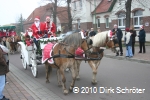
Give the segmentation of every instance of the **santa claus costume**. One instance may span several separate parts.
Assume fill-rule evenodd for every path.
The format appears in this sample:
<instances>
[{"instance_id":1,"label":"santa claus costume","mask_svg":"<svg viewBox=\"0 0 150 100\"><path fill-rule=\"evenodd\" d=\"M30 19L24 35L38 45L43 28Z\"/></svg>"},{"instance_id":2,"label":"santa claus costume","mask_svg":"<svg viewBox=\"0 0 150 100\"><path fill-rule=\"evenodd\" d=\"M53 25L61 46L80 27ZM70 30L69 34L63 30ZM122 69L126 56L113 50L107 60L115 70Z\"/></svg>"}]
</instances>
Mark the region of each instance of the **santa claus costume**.
<instances>
[{"instance_id":1,"label":"santa claus costume","mask_svg":"<svg viewBox=\"0 0 150 100\"><path fill-rule=\"evenodd\" d=\"M46 18L46 22L44 24L44 28L46 32L48 34L48 38L49 37L53 36L56 37L56 33L55 35L56 30L56 26L51 20L50 22L50 17L48 15Z\"/></svg>"},{"instance_id":2,"label":"santa claus costume","mask_svg":"<svg viewBox=\"0 0 150 100\"><path fill-rule=\"evenodd\" d=\"M33 34L33 40L36 45L37 49L39 49L38 40L36 39L39 39L43 37L44 31L44 24L40 22L40 17L36 16L38 17L35 17L34 21L34 25L33 23L31 27Z\"/></svg>"},{"instance_id":3,"label":"santa claus costume","mask_svg":"<svg viewBox=\"0 0 150 100\"><path fill-rule=\"evenodd\" d=\"M16 36L16 32L15 31L11 31L11 34L9 34L13 37Z\"/></svg>"},{"instance_id":4,"label":"santa claus costume","mask_svg":"<svg viewBox=\"0 0 150 100\"><path fill-rule=\"evenodd\" d=\"M39 39L43 37L44 31L44 25L41 21L40 23L40 17L36 16L38 17L35 17L34 21L34 25L33 23L31 27L33 33L33 37L37 39Z\"/></svg>"}]
</instances>

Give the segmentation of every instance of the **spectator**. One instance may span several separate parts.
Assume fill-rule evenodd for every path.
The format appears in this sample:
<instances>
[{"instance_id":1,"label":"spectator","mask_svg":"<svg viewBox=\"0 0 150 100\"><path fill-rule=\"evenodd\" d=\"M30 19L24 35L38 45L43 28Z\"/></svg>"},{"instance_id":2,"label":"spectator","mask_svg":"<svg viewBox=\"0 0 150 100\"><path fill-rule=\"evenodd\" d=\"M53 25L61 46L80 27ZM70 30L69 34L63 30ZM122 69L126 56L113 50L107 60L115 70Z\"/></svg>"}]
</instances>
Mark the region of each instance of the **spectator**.
<instances>
[{"instance_id":1,"label":"spectator","mask_svg":"<svg viewBox=\"0 0 150 100\"><path fill-rule=\"evenodd\" d=\"M112 32L116 31L117 36L120 50L120 56L123 56L122 41L122 36L123 38L122 30L118 28L118 27L115 23L114 28L112 31ZM118 53L117 51L116 56L119 56L119 52Z\"/></svg>"},{"instance_id":2,"label":"spectator","mask_svg":"<svg viewBox=\"0 0 150 100\"><path fill-rule=\"evenodd\" d=\"M140 28L139 35L138 34L139 38L139 41L140 49L139 53L142 53L142 47L143 49L143 53L146 53L145 46L145 39L146 35L143 24Z\"/></svg>"},{"instance_id":3,"label":"spectator","mask_svg":"<svg viewBox=\"0 0 150 100\"><path fill-rule=\"evenodd\" d=\"M127 28L125 29L126 33L125 38L126 52L126 57L130 57L131 58L133 56L132 51L132 37L131 36L132 32L131 34L129 28Z\"/></svg>"},{"instance_id":4,"label":"spectator","mask_svg":"<svg viewBox=\"0 0 150 100\"><path fill-rule=\"evenodd\" d=\"M5 49L5 46L0 46L0 100L10 100L7 98L5 98L4 94L3 96L3 92L5 85L5 76L7 72L8 74L9 70L4 57L3 56L4 53L8 51L5 51L8 49Z\"/></svg>"},{"instance_id":5,"label":"spectator","mask_svg":"<svg viewBox=\"0 0 150 100\"><path fill-rule=\"evenodd\" d=\"M96 35L96 33L93 28L91 28L91 32L89 34L90 38L91 37Z\"/></svg>"},{"instance_id":6,"label":"spectator","mask_svg":"<svg viewBox=\"0 0 150 100\"><path fill-rule=\"evenodd\" d=\"M132 52L134 56L135 48L134 50L135 43L136 31L134 30L134 26L131 26L130 31L132 33L131 38L132 36Z\"/></svg>"},{"instance_id":7,"label":"spectator","mask_svg":"<svg viewBox=\"0 0 150 100\"><path fill-rule=\"evenodd\" d=\"M6 50L8 52L9 52L9 51L6 45L6 38L4 36L2 40L0 37L0 46L2 49L4 45ZM4 53L3 55L5 59L6 63L8 66L9 68L9 54L7 53ZM5 77L5 83L9 83L6 78L6 74Z\"/></svg>"}]
</instances>

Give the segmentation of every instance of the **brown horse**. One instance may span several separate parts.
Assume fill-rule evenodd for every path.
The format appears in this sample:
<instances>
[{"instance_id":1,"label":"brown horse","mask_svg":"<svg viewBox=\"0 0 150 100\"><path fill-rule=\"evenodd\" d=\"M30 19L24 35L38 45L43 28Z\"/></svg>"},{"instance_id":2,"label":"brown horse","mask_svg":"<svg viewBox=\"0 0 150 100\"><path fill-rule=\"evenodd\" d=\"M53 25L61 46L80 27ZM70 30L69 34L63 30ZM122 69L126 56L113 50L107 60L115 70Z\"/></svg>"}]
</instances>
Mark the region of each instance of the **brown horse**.
<instances>
[{"instance_id":1,"label":"brown horse","mask_svg":"<svg viewBox=\"0 0 150 100\"><path fill-rule=\"evenodd\" d=\"M79 47L80 47L87 53L89 49L88 45L91 45L92 42L91 41L89 38L85 39L83 39L81 38L81 34L79 33L74 33L72 34L67 36L63 39L62 43L57 43L53 49L53 51L52 55L54 60L54 64L50 64L47 59L44 63L45 63L46 71L46 82L49 82L49 77L52 70L52 68L56 68L58 69L57 71L57 75L58 85L62 85L63 92L64 94L68 94L68 91L65 84L66 80L64 73L64 71L66 68L70 68L72 73L72 81L69 89L71 92L74 86L77 74L76 71L77 73L77 65L74 58L75 52L75 50ZM60 75L61 77L62 80L60 80ZM43 54L44 56L44 53L42 50ZM56 58L54 57L57 56Z\"/></svg>"},{"instance_id":2,"label":"brown horse","mask_svg":"<svg viewBox=\"0 0 150 100\"><path fill-rule=\"evenodd\" d=\"M21 41L21 37L17 35L18 36L7 37L6 41L7 45L7 46L10 50L10 53L13 53L13 55L15 51L19 51L18 50L19 45L18 42Z\"/></svg>"},{"instance_id":3,"label":"brown horse","mask_svg":"<svg viewBox=\"0 0 150 100\"><path fill-rule=\"evenodd\" d=\"M92 83L95 84L97 83L96 77L97 73L98 66L100 65L100 62L103 57L104 54L103 49L99 48L102 47L106 47L106 46L111 49L114 53L119 51L118 45L119 46L117 39L118 38L113 37L109 37L109 31L104 31L106 32L101 32L97 34L93 37L92 38L93 42L91 50L91 52L88 57L89 57L88 62L90 66L91 67L93 72ZM81 78L80 77L79 75L79 71L80 67L79 69L82 60L76 60L77 64L77 79ZM115 35L115 32L112 34Z\"/></svg>"}]
</instances>

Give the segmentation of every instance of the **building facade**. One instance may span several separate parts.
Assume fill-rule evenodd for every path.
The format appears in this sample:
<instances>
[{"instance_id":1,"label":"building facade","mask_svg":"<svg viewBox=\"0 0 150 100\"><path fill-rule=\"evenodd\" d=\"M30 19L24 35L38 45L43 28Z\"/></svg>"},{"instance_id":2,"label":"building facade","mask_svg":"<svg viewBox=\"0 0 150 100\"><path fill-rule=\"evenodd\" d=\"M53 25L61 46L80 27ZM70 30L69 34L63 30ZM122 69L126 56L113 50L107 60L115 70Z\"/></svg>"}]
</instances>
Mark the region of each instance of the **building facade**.
<instances>
[{"instance_id":1,"label":"building facade","mask_svg":"<svg viewBox=\"0 0 150 100\"><path fill-rule=\"evenodd\" d=\"M100 31L112 30L115 23L116 24L117 24L119 28L121 28L124 34L126 20L124 19L126 18L125 11L126 13L125 6L125 1L127 0L91 0L91 4L90 6L89 0L77 0L76 3L82 1L82 6L86 8L79 13L83 13L85 15L84 18L80 17L80 19L79 17L81 26L80 28L90 29L90 27L92 27L96 29L99 28L102 30ZM139 0L132 0L131 13L131 20L130 24L131 26L133 25L138 34L139 30L139 27L142 25L144 25L144 28L146 32L146 41L150 41L150 24L149 26L150 20L150 9L148 5L150 5L147 3L150 3L149 0L145 0L143 3L138 1ZM82 22L87 23L90 23L90 26L88 27L87 28L88 24L84 25L82 25ZM74 21L73 25L78 25L77 21ZM95 2L94 1L100 1L96 3L98 4L93 3ZM71 6L73 11L74 8L75 7ZM136 37L136 41L138 41L138 37ZM72 4L73 5L74 1ZM78 15L77 13L76 15ZM96 5L93 5L94 4ZM94 6L91 6L92 5Z\"/></svg>"}]
</instances>

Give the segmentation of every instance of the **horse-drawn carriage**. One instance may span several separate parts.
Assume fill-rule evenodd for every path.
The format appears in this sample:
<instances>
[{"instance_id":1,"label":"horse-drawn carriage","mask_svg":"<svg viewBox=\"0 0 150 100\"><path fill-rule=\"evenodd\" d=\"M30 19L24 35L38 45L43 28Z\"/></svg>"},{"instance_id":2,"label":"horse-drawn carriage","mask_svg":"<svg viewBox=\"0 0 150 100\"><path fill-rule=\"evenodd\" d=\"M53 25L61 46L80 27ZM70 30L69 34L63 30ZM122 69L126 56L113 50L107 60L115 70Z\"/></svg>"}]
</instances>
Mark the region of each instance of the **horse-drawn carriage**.
<instances>
[{"instance_id":1,"label":"horse-drawn carriage","mask_svg":"<svg viewBox=\"0 0 150 100\"><path fill-rule=\"evenodd\" d=\"M30 46L26 46L26 45L23 41L18 43L21 45L21 58L24 69L27 69L27 66L30 66L34 77L37 77L38 72L37 67L38 64L45 64L46 70L46 80L47 84L49 81L49 77L52 70L52 68L57 68L57 77L58 85L62 85L63 92L64 94L68 94L68 91L65 84L66 80L64 72L64 70L69 67L72 73L72 79L71 84L69 88L70 91L72 91L75 84L76 77L77 78L79 78L79 70L80 64L82 60L87 60L92 69L93 73L93 76L92 83L95 84L97 83L96 78L97 71L98 67L100 64L101 59L103 56L103 49L102 51L100 47L107 46L107 47L112 49L115 52L119 52L117 39L110 36L111 31L106 31L104 32L99 33L90 39L89 37L83 38L82 39L82 34L78 33L74 33L65 37L61 42L56 42L52 47L51 45L53 41L57 40L57 37L53 38L47 38L39 39L40 43L40 50L42 50L40 56L37 55L37 50L35 43L32 43L34 44ZM83 50L82 55L83 53L87 56L83 57L80 58L82 59L74 59L79 55L76 55L76 51L79 47ZM53 57L53 63L49 63L52 61L50 61ZM52 56L45 56L46 54L50 55ZM39 63L38 60L43 62L41 63ZM30 35L31 36L32 32ZM52 53L51 51L52 49Z\"/></svg>"},{"instance_id":2,"label":"horse-drawn carriage","mask_svg":"<svg viewBox=\"0 0 150 100\"><path fill-rule=\"evenodd\" d=\"M61 38L57 37L46 38L38 39L39 50L38 48L37 50L37 47L35 43L33 41L32 45L28 46L26 45L25 41L25 37L23 33L22 32L21 40L23 41L17 42L20 44L21 50L21 57L20 57L22 62L23 68L26 69L27 69L27 66L31 67L31 70L34 77L37 77L38 74L37 65L41 65L42 64L41 61L42 55L42 51L45 45L50 42L56 42L61 40ZM32 36L32 32L28 32L28 33L30 37Z\"/></svg>"}]
</instances>

